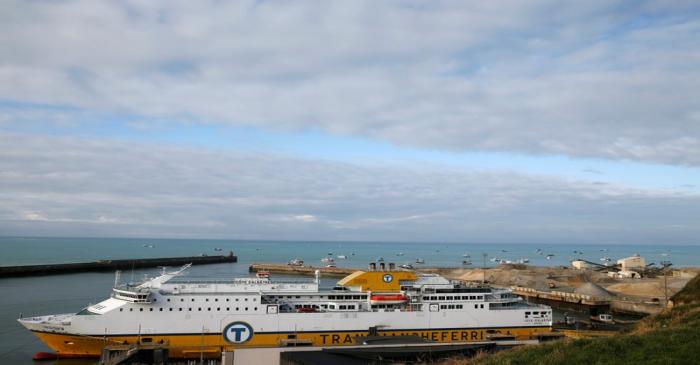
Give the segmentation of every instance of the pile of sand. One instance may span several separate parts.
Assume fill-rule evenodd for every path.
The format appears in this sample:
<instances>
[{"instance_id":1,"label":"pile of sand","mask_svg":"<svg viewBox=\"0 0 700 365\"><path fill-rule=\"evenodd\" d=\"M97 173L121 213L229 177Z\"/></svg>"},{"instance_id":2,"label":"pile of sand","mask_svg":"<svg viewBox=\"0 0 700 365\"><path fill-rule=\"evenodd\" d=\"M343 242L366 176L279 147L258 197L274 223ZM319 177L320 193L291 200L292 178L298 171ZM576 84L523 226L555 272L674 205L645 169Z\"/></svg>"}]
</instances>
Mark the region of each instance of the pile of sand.
<instances>
[{"instance_id":1,"label":"pile of sand","mask_svg":"<svg viewBox=\"0 0 700 365\"><path fill-rule=\"evenodd\" d=\"M589 295L593 297L602 298L608 298L614 295L608 291L600 286L591 282L586 282L574 290L575 293L585 295Z\"/></svg>"}]
</instances>

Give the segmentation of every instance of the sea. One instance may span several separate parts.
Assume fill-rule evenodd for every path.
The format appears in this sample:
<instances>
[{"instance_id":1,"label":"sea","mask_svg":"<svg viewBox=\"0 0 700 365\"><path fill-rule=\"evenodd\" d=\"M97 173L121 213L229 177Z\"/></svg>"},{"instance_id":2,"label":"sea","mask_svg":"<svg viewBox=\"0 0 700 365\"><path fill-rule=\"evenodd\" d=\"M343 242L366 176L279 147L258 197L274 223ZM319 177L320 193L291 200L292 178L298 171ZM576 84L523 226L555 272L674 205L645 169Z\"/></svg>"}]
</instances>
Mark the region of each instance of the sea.
<instances>
[{"instance_id":1,"label":"sea","mask_svg":"<svg viewBox=\"0 0 700 365\"><path fill-rule=\"evenodd\" d=\"M700 266L700 246L695 245L571 244L519 244L384 242L280 241L126 238L58 238L0 237L0 266L79 262L107 259L124 259L227 254L231 251L238 256L238 263L232 263L194 266L185 274L191 277L227 278L249 276L248 267L253 262L285 263L292 259L300 259L311 265L322 265L321 258L333 256L337 266L363 268L380 258L398 265L410 263L417 267L469 267L496 266L496 259L515 261L528 258L530 265L547 266L568 265L572 259L580 258L597 263L606 257L613 260L638 254L646 258L648 263L671 262L674 267ZM28 316L76 312L90 304L98 302L108 297L114 282L115 273L80 273L72 274L0 279L0 364L32 364L31 356L38 351L51 351L15 320L21 316ZM138 281L144 277L157 275L161 268L138 270L126 270L121 273L122 281ZM91 360L66 359L47 363L66 365L95 363ZM325 278L321 284L331 286L336 279ZM417 259L423 259L425 264L416 264ZM464 260L470 261L471 265L463 265ZM342 255L348 258L337 259Z\"/></svg>"}]
</instances>

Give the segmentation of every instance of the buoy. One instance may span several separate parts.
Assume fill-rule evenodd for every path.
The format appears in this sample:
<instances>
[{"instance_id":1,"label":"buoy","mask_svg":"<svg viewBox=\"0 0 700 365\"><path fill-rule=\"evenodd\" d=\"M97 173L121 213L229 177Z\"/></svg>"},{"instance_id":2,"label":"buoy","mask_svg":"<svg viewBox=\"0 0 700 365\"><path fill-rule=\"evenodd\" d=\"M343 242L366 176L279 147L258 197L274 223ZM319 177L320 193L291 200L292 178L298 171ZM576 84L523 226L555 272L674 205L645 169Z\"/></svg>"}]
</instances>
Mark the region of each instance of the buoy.
<instances>
[{"instance_id":1,"label":"buoy","mask_svg":"<svg viewBox=\"0 0 700 365\"><path fill-rule=\"evenodd\" d=\"M59 358L58 354L46 352L36 352L32 357L33 360L42 361L55 360Z\"/></svg>"}]
</instances>

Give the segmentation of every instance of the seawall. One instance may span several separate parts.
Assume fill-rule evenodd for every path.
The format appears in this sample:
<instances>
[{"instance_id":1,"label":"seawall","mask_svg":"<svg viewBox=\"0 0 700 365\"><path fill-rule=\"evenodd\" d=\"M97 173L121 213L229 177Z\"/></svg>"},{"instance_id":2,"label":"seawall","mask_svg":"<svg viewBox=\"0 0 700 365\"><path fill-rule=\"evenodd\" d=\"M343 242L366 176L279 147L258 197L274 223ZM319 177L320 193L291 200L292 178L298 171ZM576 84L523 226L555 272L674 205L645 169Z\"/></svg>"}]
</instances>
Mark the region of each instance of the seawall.
<instances>
[{"instance_id":1,"label":"seawall","mask_svg":"<svg viewBox=\"0 0 700 365\"><path fill-rule=\"evenodd\" d=\"M182 257L151 258L133 259L105 260L100 260L92 262L32 265L12 266L0 267L0 278L13 277L46 275L87 272L114 271L112 270L146 268L164 266L179 266L191 263L195 265L226 263L233 263L237 262L237 257L231 252L227 255Z\"/></svg>"}]
</instances>

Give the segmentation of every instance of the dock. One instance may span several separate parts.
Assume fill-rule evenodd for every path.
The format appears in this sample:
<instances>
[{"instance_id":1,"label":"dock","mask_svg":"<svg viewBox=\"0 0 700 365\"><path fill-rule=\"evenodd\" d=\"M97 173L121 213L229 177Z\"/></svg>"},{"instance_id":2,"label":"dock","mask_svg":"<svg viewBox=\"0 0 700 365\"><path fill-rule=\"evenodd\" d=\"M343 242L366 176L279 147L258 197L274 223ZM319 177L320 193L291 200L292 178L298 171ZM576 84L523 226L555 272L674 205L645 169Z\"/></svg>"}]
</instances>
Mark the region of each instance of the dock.
<instances>
[{"instance_id":1,"label":"dock","mask_svg":"<svg viewBox=\"0 0 700 365\"><path fill-rule=\"evenodd\" d=\"M10 266L0 267L0 278L49 275L88 272L101 272L128 269L134 269L158 267L163 266L181 266L189 263L196 265L227 263L233 263L237 262L237 257L231 252L227 255L180 257L152 258L107 260L100 260L92 262L54 264Z\"/></svg>"},{"instance_id":2,"label":"dock","mask_svg":"<svg viewBox=\"0 0 700 365\"><path fill-rule=\"evenodd\" d=\"M319 270L323 276L332 277L344 277L359 270L358 268L320 267L307 265L301 266L297 266L285 264L263 263L254 263L249 266L249 272L253 272L266 271L275 274L295 275L312 276L314 275L316 270Z\"/></svg>"}]
</instances>

